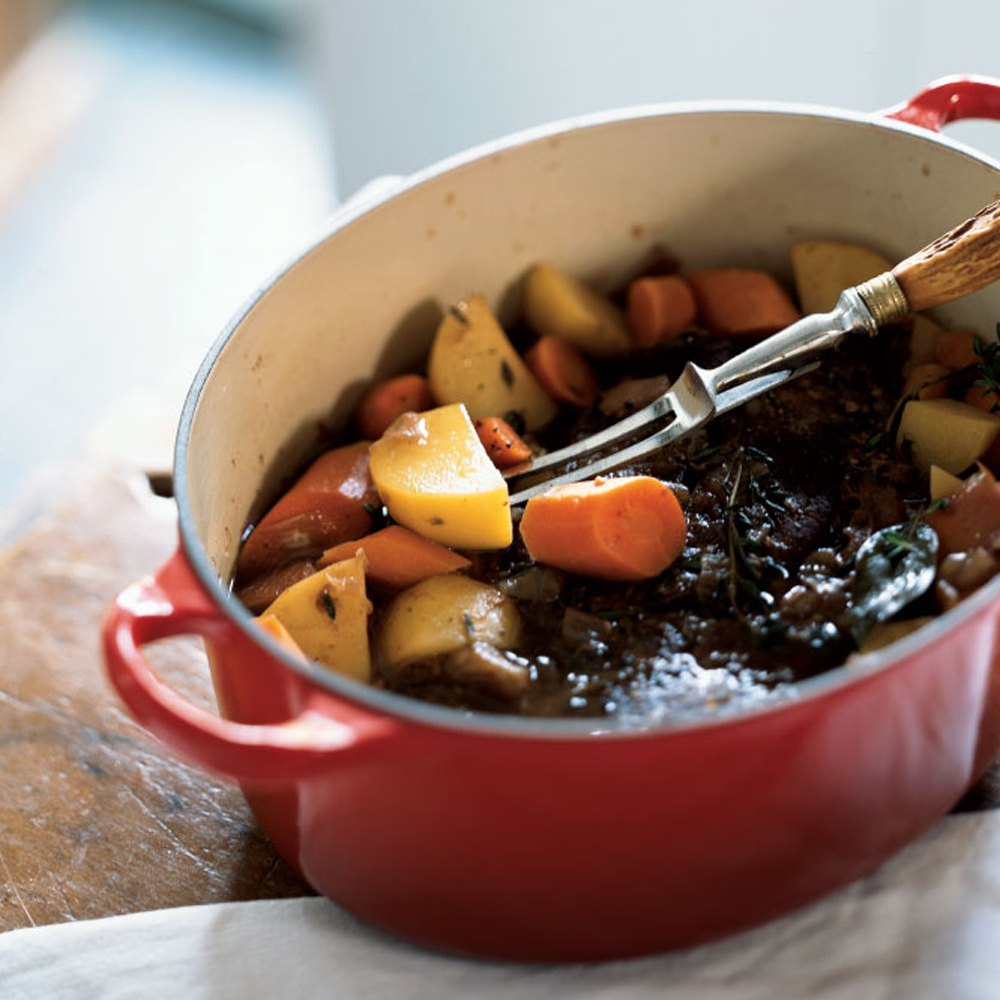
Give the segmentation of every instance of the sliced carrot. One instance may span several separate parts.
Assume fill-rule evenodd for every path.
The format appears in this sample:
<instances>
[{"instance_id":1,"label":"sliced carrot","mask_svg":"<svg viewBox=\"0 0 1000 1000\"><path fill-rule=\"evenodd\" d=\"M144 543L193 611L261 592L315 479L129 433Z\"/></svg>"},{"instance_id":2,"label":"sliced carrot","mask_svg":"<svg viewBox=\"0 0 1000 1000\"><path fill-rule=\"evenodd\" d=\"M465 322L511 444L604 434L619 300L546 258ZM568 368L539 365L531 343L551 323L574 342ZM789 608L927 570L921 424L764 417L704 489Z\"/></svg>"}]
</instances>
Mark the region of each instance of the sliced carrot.
<instances>
[{"instance_id":1,"label":"sliced carrot","mask_svg":"<svg viewBox=\"0 0 1000 1000\"><path fill-rule=\"evenodd\" d=\"M977 337L974 332L966 330L949 330L944 333L939 342L935 352L935 360L949 369L959 369L975 364L978 359L974 349Z\"/></svg>"},{"instance_id":2,"label":"sliced carrot","mask_svg":"<svg viewBox=\"0 0 1000 1000\"><path fill-rule=\"evenodd\" d=\"M242 583L234 594L252 614L259 614L269 607L282 591L315 572L316 566L311 560L299 560L263 573L255 577L247 583Z\"/></svg>"},{"instance_id":3,"label":"sliced carrot","mask_svg":"<svg viewBox=\"0 0 1000 1000\"><path fill-rule=\"evenodd\" d=\"M292 655L303 662L307 662L308 658L282 622L273 614L265 614L256 619L256 623Z\"/></svg>"},{"instance_id":4,"label":"sliced carrot","mask_svg":"<svg viewBox=\"0 0 1000 1000\"><path fill-rule=\"evenodd\" d=\"M471 564L470 560L447 548L398 525L391 525L367 536L332 547L324 552L319 562L320 568L351 557L360 549L364 551L368 564L366 578L374 584L389 589L402 589L428 577L468 568Z\"/></svg>"},{"instance_id":5,"label":"sliced carrot","mask_svg":"<svg viewBox=\"0 0 1000 1000\"><path fill-rule=\"evenodd\" d=\"M943 560L948 554L965 552L980 546L993 547L1000 538L1000 485L992 473L981 466L979 471L964 481L947 499L948 503L926 514L925 521L937 532L939 543L938 560Z\"/></svg>"},{"instance_id":6,"label":"sliced carrot","mask_svg":"<svg viewBox=\"0 0 1000 1000\"><path fill-rule=\"evenodd\" d=\"M948 377L952 370L938 363L929 362L915 366L910 373L904 385L903 396L907 396L915 392L915 398L924 399L944 398L949 393L950 385Z\"/></svg>"},{"instance_id":7,"label":"sliced carrot","mask_svg":"<svg viewBox=\"0 0 1000 1000\"><path fill-rule=\"evenodd\" d=\"M982 386L972 385L965 393L962 401L967 404L989 412L1000 412L1000 394L995 390Z\"/></svg>"},{"instance_id":8,"label":"sliced carrot","mask_svg":"<svg viewBox=\"0 0 1000 1000\"><path fill-rule=\"evenodd\" d=\"M531 457L531 449L505 420L495 417L475 419L474 426L480 440L494 464L499 468L507 468L525 461Z\"/></svg>"},{"instance_id":9,"label":"sliced carrot","mask_svg":"<svg viewBox=\"0 0 1000 1000\"><path fill-rule=\"evenodd\" d=\"M587 407L595 400L598 388L597 379L590 364L581 352L569 342L547 334L541 337L524 355L524 360L542 387L556 400L576 406Z\"/></svg>"},{"instance_id":10,"label":"sliced carrot","mask_svg":"<svg viewBox=\"0 0 1000 1000\"><path fill-rule=\"evenodd\" d=\"M404 374L380 382L370 388L362 398L355 412L355 422L362 437L371 440L379 438L393 421L404 412L420 412L432 408L435 402L430 390L428 381L424 376L416 374Z\"/></svg>"},{"instance_id":11,"label":"sliced carrot","mask_svg":"<svg viewBox=\"0 0 1000 1000\"><path fill-rule=\"evenodd\" d=\"M736 337L757 337L777 332L800 318L800 314L787 291L768 272L752 269L730 268L697 270L687 276L694 293L700 317L711 331L722 335Z\"/></svg>"},{"instance_id":12,"label":"sliced carrot","mask_svg":"<svg viewBox=\"0 0 1000 1000\"><path fill-rule=\"evenodd\" d=\"M669 566L683 551L686 535L686 522L679 503L668 485L648 475L610 479L602 478L553 488L529 500L520 523L521 536L532 559L577 574L608 579L637 580L656 576Z\"/></svg>"},{"instance_id":13,"label":"sliced carrot","mask_svg":"<svg viewBox=\"0 0 1000 1000\"><path fill-rule=\"evenodd\" d=\"M629 283L627 293L627 321L636 346L646 347L671 338L692 327L697 320L697 305L690 283L679 275L673 274L640 278Z\"/></svg>"},{"instance_id":14,"label":"sliced carrot","mask_svg":"<svg viewBox=\"0 0 1000 1000\"><path fill-rule=\"evenodd\" d=\"M303 475L274 505L257 524L242 547L237 564L239 574L246 579L295 560L314 556L335 543L363 536L372 526L372 512L382 505L369 472L368 447L362 443L335 448L324 453L312 463Z\"/></svg>"}]
</instances>

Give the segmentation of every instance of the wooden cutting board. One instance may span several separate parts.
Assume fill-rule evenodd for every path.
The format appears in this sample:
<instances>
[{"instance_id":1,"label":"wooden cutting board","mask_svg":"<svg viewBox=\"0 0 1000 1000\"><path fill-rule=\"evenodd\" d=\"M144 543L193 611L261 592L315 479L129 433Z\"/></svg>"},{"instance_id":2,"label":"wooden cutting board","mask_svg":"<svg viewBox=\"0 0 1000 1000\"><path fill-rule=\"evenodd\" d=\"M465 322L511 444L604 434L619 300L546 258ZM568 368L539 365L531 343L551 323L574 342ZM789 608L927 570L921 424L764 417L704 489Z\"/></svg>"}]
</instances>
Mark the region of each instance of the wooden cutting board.
<instances>
[{"instance_id":1,"label":"wooden cutting board","mask_svg":"<svg viewBox=\"0 0 1000 1000\"><path fill-rule=\"evenodd\" d=\"M122 588L158 567L175 547L176 531L173 503L150 493L147 478L133 466L111 466L74 485L0 557L0 930L191 904L304 895L311 890L269 847L237 789L184 764L144 733L125 713L106 681L100 656L98 626L104 610ZM212 705L211 684L199 642L174 639L146 650L165 679L195 701ZM958 808L1000 808L1000 759Z\"/></svg>"}]
</instances>

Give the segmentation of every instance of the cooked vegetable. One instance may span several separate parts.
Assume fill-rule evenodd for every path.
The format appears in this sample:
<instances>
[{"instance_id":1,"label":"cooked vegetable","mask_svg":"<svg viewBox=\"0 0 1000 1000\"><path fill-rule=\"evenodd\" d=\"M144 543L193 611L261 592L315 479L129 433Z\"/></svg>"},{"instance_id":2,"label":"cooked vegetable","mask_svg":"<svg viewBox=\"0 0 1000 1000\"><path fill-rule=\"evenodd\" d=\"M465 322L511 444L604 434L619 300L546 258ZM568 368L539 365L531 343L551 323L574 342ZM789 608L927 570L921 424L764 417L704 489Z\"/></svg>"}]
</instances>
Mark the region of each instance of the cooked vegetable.
<instances>
[{"instance_id":1,"label":"cooked vegetable","mask_svg":"<svg viewBox=\"0 0 1000 1000\"><path fill-rule=\"evenodd\" d=\"M689 273L688 278L697 302L699 316L711 332L732 337L759 337L779 331L799 319L801 315L787 292L772 275L764 271L738 268L700 270Z\"/></svg>"},{"instance_id":2,"label":"cooked vegetable","mask_svg":"<svg viewBox=\"0 0 1000 1000\"><path fill-rule=\"evenodd\" d=\"M697 306L690 284L680 275L660 275L636 279L630 283L627 292L627 316L629 329L636 346L647 347L668 339L694 326L697 318Z\"/></svg>"},{"instance_id":3,"label":"cooked vegetable","mask_svg":"<svg viewBox=\"0 0 1000 1000\"><path fill-rule=\"evenodd\" d=\"M291 563L263 573L253 578L249 583L241 585L235 592L236 597L254 614L261 614L277 597L284 590L315 572L318 567L312 560L297 560Z\"/></svg>"},{"instance_id":4,"label":"cooked vegetable","mask_svg":"<svg viewBox=\"0 0 1000 1000\"><path fill-rule=\"evenodd\" d=\"M669 390L671 382L664 374L644 378L623 380L602 395L599 407L601 413L618 418L624 417L644 407Z\"/></svg>"},{"instance_id":5,"label":"cooked vegetable","mask_svg":"<svg viewBox=\"0 0 1000 1000\"><path fill-rule=\"evenodd\" d=\"M338 542L357 538L371 530L373 507L378 504L378 496L369 469L368 446L362 443L331 449L315 460L297 482L279 499L254 528L242 547L238 560L238 571L245 579L294 560L311 556Z\"/></svg>"},{"instance_id":6,"label":"cooked vegetable","mask_svg":"<svg viewBox=\"0 0 1000 1000\"><path fill-rule=\"evenodd\" d=\"M930 615L916 618L896 621L881 622L873 627L859 647L860 653L869 653L886 647L913 633L934 620Z\"/></svg>"},{"instance_id":7,"label":"cooked vegetable","mask_svg":"<svg viewBox=\"0 0 1000 1000\"><path fill-rule=\"evenodd\" d=\"M1000 432L1000 416L990 414L952 399L931 399L909 401L902 411L895 446L923 472L929 472L931 465L936 465L953 474L960 474L984 455Z\"/></svg>"},{"instance_id":8,"label":"cooked vegetable","mask_svg":"<svg viewBox=\"0 0 1000 1000\"><path fill-rule=\"evenodd\" d=\"M432 408L435 404L427 378L418 374L404 374L380 382L370 388L362 398L355 412L355 421L362 438L374 440L381 436L391 423L404 412L420 412Z\"/></svg>"},{"instance_id":9,"label":"cooked vegetable","mask_svg":"<svg viewBox=\"0 0 1000 1000\"><path fill-rule=\"evenodd\" d=\"M560 402L580 407L586 407L592 404L597 395L598 383L593 370L586 358L571 343L553 336L543 336L525 353L525 361L535 376L551 397Z\"/></svg>"},{"instance_id":10,"label":"cooked vegetable","mask_svg":"<svg viewBox=\"0 0 1000 1000\"><path fill-rule=\"evenodd\" d=\"M500 648L516 646L520 632L520 621L515 605L496 588L459 574L429 577L396 595L386 608L379 625L376 647L378 664L382 670L393 673L410 662L450 651L477 642L486 642Z\"/></svg>"},{"instance_id":11,"label":"cooked vegetable","mask_svg":"<svg viewBox=\"0 0 1000 1000\"><path fill-rule=\"evenodd\" d=\"M309 659L292 637L283 623L271 612L257 618L257 624L282 646L290 654L304 662Z\"/></svg>"},{"instance_id":12,"label":"cooked vegetable","mask_svg":"<svg viewBox=\"0 0 1000 1000\"><path fill-rule=\"evenodd\" d=\"M866 247L847 242L824 240L810 240L792 243L790 254L798 299L802 309L806 314L827 312L833 309L842 291L891 270L892 265L885 257Z\"/></svg>"},{"instance_id":13,"label":"cooked vegetable","mask_svg":"<svg viewBox=\"0 0 1000 1000\"><path fill-rule=\"evenodd\" d=\"M324 552L318 564L322 567L349 558L359 550L363 551L367 562L367 579L374 584L387 589L399 590L431 576L467 569L471 564L469 559L399 525L390 525L365 537L333 547Z\"/></svg>"},{"instance_id":14,"label":"cooked vegetable","mask_svg":"<svg viewBox=\"0 0 1000 1000\"><path fill-rule=\"evenodd\" d=\"M551 421L557 412L557 407L516 351L481 295L473 295L449 309L441 322L433 342L428 363L428 379L433 396L440 404L463 403L472 418L479 418L516 413L529 431L541 428Z\"/></svg>"},{"instance_id":15,"label":"cooked vegetable","mask_svg":"<svg viewBox=\"0 0 1000 1000\"><path fill-rule=\"evenodd\" d=\"M487 453L497 468L502 469L522 463L531 457L532 453L531 449L506 421L497 417L475 419L474 426L477 434Z\"/></svg>"},{"instance_id":16,"label":"cooked vegetable","mask_svg":"<svg viewBox=\"0 0 1000 1000\"><path fill-rule=\"evenodd\" d=\"M371 448L371 473L381 498L394 520L427 538L449 547L477 549L503 548L511 543L513 531L506 483L486 453L463 404L450 404L419 414L403 414Z\"/></svg>"},{"instance_id":17,"label":"cooked vegetable","mask_svg":"<svg viewBox=\"0 0 1000 1000\"><path fill-rule=\"evenodd\" d=\"M895 525L876 532L867 539L858 551L851 589L851 631L860 646L875 625L888 620L929 590L934 583L939 541L934 529L925 522L918 520L909 525Z\"/></svg>"},{"instance_id":18,"label":"cooked vegetable","mask_svg":"<svg viewBox=\"0 0 1000 1000\"><path fill-rule=\"evenodd\" d=\"M930 362L913 367L904 384L903 397L913 394L915 399L929 399L942 398L948 395L950 388L950 383L951 370L937 363Z\"/></svg>"},{"instance_id":19,"label":"cooked vegetable","mask_svg":"<svg viewBox=\"0 0 1000 1000\"><path fill-rule=\"evenodd\" d=\"M945 333L945 329L925 315L919 313L914 315L909 342L909 356L904 368L904 375L908 375L916 365L935 361L939 344Z\"/></svg>"},{"instance_id":20,"label":"cooked vegetable","mask_svg":"<svg viewBox=\"0 0 1000 1000\"><path fill-rule=\"evenodd\" d=\"M994 389L975 384L970 386L963 396L962 402L966 404L989 413L995 413L1000 412L1000 394Z\"/></svg>"},{"instance_id":21,"label":"cooked vegetable","mask_svg":"<svg viewBox=\"0 0 1000 1000\"><path fill-rule=\"evenodd\" d=\"M552 336L571 343L587 354L597 358L620 356L628 352L632 346L624 315L609 299L595 292L579 281L545 263L538 263L529 271L524 284L524 311L529 326L540 336Z\"/></svg>"},{"instance_id":22,"label":"cooked vegetable","mask_svg":"<svg viewBox=\"0 0 1000 1000\"><path fill-rule=\"evenodd\" d=\"M929 496L931 501L936 501L948 496L962 485L963 480L936 465L931 465L929 472Z\"/></svg>"},{"instance_id":23,"label":"cooked vegetable","mask_svg":"<svg viewBox=\"0 0 1000 1000\"><path fill-rule=\"evenodd\" d=\"M935 354L935 358L938 363L950 369L959 369L975 364L977 360L975 348L977 337L974 332L967 330L948 330L941 335Z\"/></svg>"},{"instance_id":24,"label":"cooked vegetable","mask_svg":"<svg viewBox=\"0 0 1000 1000\"><path fill-rule=\"evenodd\" d=\"M286 590L270 605L264 615L278 618L306 656L319 662L340 674L365 682L370 681L371 669L367 621L372 608L365 591L365 556L361 553L324 568Z\"/></svg>"},{"instance_id":25,"label":"cooked vegetable","mask_svg":"<svg viewBox=\"0 0 1000 1000\"><path fill-rule=\"evenodd\" d=\"M949 495L945 504L927 513L925 520L936 531L939 541L939 555L942 560L950 554L965 552L980 547L994 547L1000 539L1000 484L989 470L980 469Z\"/></svg>"},{"instance_id":26,"label":"cooked vegetable","mask_svg":"<svg viewBox=\"0 0 1000 1000\"><path fill-rule=\"evenodd\" d=\"M637 580L658 576L682 553L686 535L686 522L679 503L669 486L657 479L647 476L630 476L614 479L600 479L555 487L528 501L520 525L521 536L532 558L536 561L582 575L621 580Z\"/></svg>"}]
</instances>

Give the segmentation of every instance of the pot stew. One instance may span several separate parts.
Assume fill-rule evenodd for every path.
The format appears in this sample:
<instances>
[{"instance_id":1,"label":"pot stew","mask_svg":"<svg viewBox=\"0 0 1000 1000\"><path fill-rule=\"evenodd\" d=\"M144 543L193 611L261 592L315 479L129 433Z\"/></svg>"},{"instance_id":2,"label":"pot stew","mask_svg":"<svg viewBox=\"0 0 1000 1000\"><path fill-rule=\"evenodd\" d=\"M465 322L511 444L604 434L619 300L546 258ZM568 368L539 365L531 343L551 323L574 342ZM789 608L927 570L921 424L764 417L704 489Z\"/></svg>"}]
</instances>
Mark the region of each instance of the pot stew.
<instances>
[{"instance_id":1,"label":"pot stew","mask_svg":"<svg viewBox=\"0 0 1000 1000\"><path fill-rule=\"evenodd\" d=\"M512 512L500 470L593 433L652 401L690 360L710 368L806 313L830 309L840 290L890 268L888 262L862 246L811 240L792 247L795 299L768 273L737 268L679 273L665 255L612 299L603 297L549 265L536 265L525 278L523 323L504 331L479 295L454 305L441 321L424 373L408 373L372 386L355 411L355 440L328 445L244 538L234 593L292 653L373 685L458 708L539 716L613 716L636 723L792 695L795 683L908 634L962 599L1000 570L1000 348L968 331L942 329L927 318L844 343L818 370L713 421L688 438L606 479L550 490Z\"/></svg>"}]
</instances>

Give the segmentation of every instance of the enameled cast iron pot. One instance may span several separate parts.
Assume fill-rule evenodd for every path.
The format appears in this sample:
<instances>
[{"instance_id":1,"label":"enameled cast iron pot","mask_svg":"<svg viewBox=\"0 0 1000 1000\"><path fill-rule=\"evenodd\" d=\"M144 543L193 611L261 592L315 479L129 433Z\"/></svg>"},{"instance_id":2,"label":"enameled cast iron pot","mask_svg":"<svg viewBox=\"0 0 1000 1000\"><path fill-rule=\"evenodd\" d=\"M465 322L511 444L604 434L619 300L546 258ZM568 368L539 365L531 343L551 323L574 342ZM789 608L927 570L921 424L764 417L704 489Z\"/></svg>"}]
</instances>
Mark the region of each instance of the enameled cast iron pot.
<instances>
[{"instance_id":1,"label":"enameled cast iron pot","mask_svg":"<svg viewBox=\"0 0 1000 1000\"><path fill-rule=\"evenodd\" d=\"M368 922L413 941L476 955L525 960L595 960L689 945L777 916L872 870L951 807L1000 748L1000 579L889 652L802 683L794 700L705 721L625 730L592 721L471 716L366 687L294 661L257 629L226 588L243 527L313 441L316 421L344 421L366 380L420 365L442 304L478 289L506 315L515 307L517 277L540 258L609 287L656 242L676 251L686 268L739 263L785 273L789 241L812 236L858 240L899 260L1000 195L1000 165L933 133L952 117L1000 117L1000 81L958 78L939 82L902 107L875 115L777 105L669 105L590 117L528 132L456 157L337 217L330 231L254 297L218 341L196 377L181 419L174 469L181 545L160 572L124 591L106 618L104 636L110 678L137 719L180 753L241 783L264 831L313 886ZM209 653L222 718L194 707L156 677L140 651L143 643L182 632L202 635ZM991 332L1000 315L1000 289L993 287L941 311L947 322Z\"/></svg>"}]
</instances>

